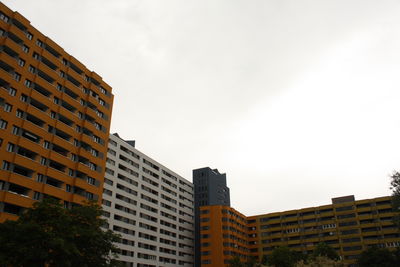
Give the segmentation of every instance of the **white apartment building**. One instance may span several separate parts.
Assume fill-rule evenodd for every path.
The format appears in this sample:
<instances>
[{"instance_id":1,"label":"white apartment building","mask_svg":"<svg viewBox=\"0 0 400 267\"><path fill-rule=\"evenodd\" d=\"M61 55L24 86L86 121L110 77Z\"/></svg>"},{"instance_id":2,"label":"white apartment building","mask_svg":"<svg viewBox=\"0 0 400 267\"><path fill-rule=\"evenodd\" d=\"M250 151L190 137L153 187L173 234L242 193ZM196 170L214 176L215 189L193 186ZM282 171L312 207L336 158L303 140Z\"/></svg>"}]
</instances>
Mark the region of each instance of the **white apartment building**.
<instances>
[{"instance_id":1,"label":"white apartment building","mask_svg":"<svg viewBox=\"0 0 400 267\"><path fill-rule=\"evenodd\" d=\"M136 149L133 141L125 141L116 134L111 134L109 139L103 197L103 202L104 215L108 221L108 228L122 236L121 243L117 243L121 251L118 259L130 267L156 267L179 266L193 266L194 256L194 205L193 184Z\"/></svg>"}]
</instances>

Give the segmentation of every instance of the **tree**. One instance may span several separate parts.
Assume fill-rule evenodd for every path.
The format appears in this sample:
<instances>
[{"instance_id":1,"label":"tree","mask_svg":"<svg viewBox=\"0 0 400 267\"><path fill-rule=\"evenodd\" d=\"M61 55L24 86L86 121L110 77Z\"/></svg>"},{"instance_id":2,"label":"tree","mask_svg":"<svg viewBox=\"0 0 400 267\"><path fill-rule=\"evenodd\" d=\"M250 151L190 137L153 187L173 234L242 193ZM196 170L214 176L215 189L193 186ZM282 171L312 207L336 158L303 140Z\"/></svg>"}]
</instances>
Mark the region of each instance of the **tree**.
<instances>
[{"instance_id":1,"label":"tree","mask_svg":"<svg viewBox=\"0 0 400 267\"><path fill-rule=\"evenodd\" d=\"M321 242L315 248L312 254L312 258L315 258L319 256L323 256L335 261L339 260L339 256L335 249L329 246L325 243Z\"/></svg>"},{"instance_id":2,"label":"tree","mask_svg":"<svg viewBox=\"0 0 400 267\"><path fill-rule=\"evenodd\" d=\"M391 179L391 185L390 189L392 190L392 205L393 209L396 213L393 218L393 222L400 228L400 173L396 171L394 171L390 177Z\"/></svg>"},{"instance_id":3,"label":"tree","mask_svg":"<svg viewBox=\"0 0 400 267\"><path fill-rule=\"evenodd\" d=\"M60 203L53 199L49 198L42 201L34 203L33 207L28 209L15 221L6 221L0 225L0 266L25 267L69 267L76 266L89 267L118 266L115 258L118 250L113 243L117 241L120 237L109 230L104 231L100 228L106 221L100 218L102 211L101 207L94 203L87 203L82 206L78 206L71 209L64 209Z\"/></svg>"},{"instance_id":4,"label":"tree","mask_svg":"<svg viewBox=\"0 0 400 267\"><path fill-rule=\"evenodd\" d=\"M277 267L290 267L294 266L296 262L300 260L298 253L292 251L287 247L278 247L273 250L271 255L267 258L267 261L268 265L276 266Z\"/></svg>"},{"instance_id":5,"label":"tree","mask_svg":"<svg viewBox=\"0 0 400 267\"><path fill-rule=\"evenodd\" d=\"M229 267L244 267L244 264L243 264L238 256L236 256L232 258L229 261Z\"/></svg>"},{"instance_id":6,"label":"tree","mask_svg":"<svg viewBox=\"0 0 400 267\"><path fill-rule=\"evenodd\" d=\"M295 266L298 267L342 267L346 266L342 263L335 260L329 258L325 256L317 256L310 259L306 261L308 262L306 262L303 260L297 262Z\"/></svg>"},{"instance_id":7,"label":"tree","mask_svg":"<svg viewBox=\"0 0 400 267\"><path fill-rule=\"evenodd\" d=\"M359 267L388 267L399 266L395 256L391 251L385 248L371 247L361 253L359 260L358 258L358 263Z\"/></svg>"},{"instance_id":8,"label":"tree","mask_svg":"<svg viewBox=\"0 0 400 267\"><path fill-rule=\"evenodd\" d=\"M245 265L243 266L248 267L256 267L260 265L260 263L258 262L256 257L252 257L248 258L248 259Z\"/></svg>"}]
</instances>

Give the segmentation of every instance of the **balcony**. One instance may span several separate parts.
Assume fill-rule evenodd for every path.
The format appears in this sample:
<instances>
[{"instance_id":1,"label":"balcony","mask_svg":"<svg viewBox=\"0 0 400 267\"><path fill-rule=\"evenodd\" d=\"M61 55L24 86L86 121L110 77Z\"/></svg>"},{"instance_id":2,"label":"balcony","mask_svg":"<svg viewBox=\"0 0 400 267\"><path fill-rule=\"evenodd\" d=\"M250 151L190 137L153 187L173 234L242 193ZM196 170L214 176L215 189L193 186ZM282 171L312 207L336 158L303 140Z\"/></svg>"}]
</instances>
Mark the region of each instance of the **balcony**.
<instances>
[{"instance_id":1,"label":"balcony","mask_svg":"<svg viewBox=\"0 0 400 267\"><path fill-rule=\"evenodd\" d=\"M21 46L23 45L23 40L25 37L25 35L21 32L16 30L16 29L15 25L11 25L7 34L9 39L10 39L17 44Z\"/></svg>"},{"instance_id":2,"label":"balcony","mask_svg":"<svg viewBox=\"0 0 400 267\"><path fill-rule=\"evenodd\" d=\"M8 190L8 192L23 196L24 197L29 197L30 189L23 186L12 183L9 183Z\"/></svg>"},{"instance_id":3,"label":"balcony","mask_svg":"<svg viewBox=\"0 0 400 267\"><path fill-rule=\"evenodd\" d=\"M48 107L52 105L52 103L48 97L50 95L43 91L38 87L37 89L33 88L33 90L31 92L30 99L31 103L30 104L41 110L45 109L47 112Z\"/></svg>"},{"instance_id":4,"label":"balcony","mask_svg":"<svg viewBox=\"0 0 400 267\"><path fill-rule=\"evenodd\" d=\"M50 85L45 83L44 83L39 79L38 81L38 78L34 84L33 89L34 90L46 97L49 97L53 94L47 89L44 88Z\"/></svg>"},{"instance_id":5,"label":"balcony","mask_svg":"<svg viewBox=\"0 0 400 267\"><path fill-rule=\"evenodd\" d=\"M52 145L52 150L57 153L65 157L68 157L69 151L66 149L62 147L55 144Z\"/></svg>"},{"instance_id":6,"label":"balcony","mask_svg":"<svg viewBox=\"0 0 400 267\"><path fill-rule=\"evenodd\" d=\"M66 166L60 163L53 160L49 160L49 164L48 166L60 172L63 172L64 173L66 169Z\"/></svg>"},{"instance_id":7,"label":"balcony","mask_svg":"<svg viewBox=\"0 0 400 267\"><path fill-rule=\"evenodd\" d=\"M7 213L18 215L22 215L21 214L24 208L22 207L28 207L32 205L33 202L34 201L28 198L15 194L9 192L5 192L4 197L4 207L3 211Z\"/></svg>"},{"instance_id":8,"label":"balcony","mask_svg":"<svg viewBox=\"0 0 400 267\"><path fill-rule=\"evenodd\" d=\"M58 59L59 59L59 58L61 55L58 51L47 44L45 44L45 50L47 51L53 56Z\"/></svg>"},{"instance_id":9,"label":"balcony","mask_svg":"<svg viewBox=\"0 0 400 267\"><path fill-rule=\"evenodd\" d=\"M40 70L38 70L37 74L40 78L44 79L47 82L53 86L55 85L53 84L55 80L55 79L46 73Z\"/></svg>"},{"instance_id":10,"label":"balcony","mask_svg":"<svg viewBox=\"0 0 400 267\"><path fill-rule=\"evenodd\" d=\"M40 116L39 114L43 115L42 119L45 119L45 116L47 119L48 115L46 113L49 108L47 106L40 102L32 98L31 98L29 102L30 106L28 108L27 112L31 112L36 114ZM42 113L40 113L36 112L38 111Z\"/></svg>"},{"instance_id":11,"label":"balcony","mask_svg":"<svg viewBox=\"0 0 400 267\"><path fill-rule=\"evenodd\" d=\"M63 88L64 93L68 95L70 97L76 101L79 99L79 95L75 93L75 92L70 89L66 87Z\"/></svg>"},{"instance_id":12,"label":"balcony","mask_svg":"<svg viewBox=\"0 0 400 267\"><path fill-rule=\"evenodd\" d=\"M33 170L26 168L16 164L14 164L13 172L19 175L24 176L30 178L32 178L32 176L34 172Z\"/></svg>"},{"instance_id":13,"label":"balcony","mask_svg":"<svg viewBox=\"0 0 400 267\"><path fill-rule=\"evenodd\" d=\"M58 68L58 66L51 61L46 58L47 57L42 56L41 58L41 62L43 63L49 68L54 71L56 71Z\"/></svg>"},{"instance_id":14,"label":"balcony","mask_svg":"<svg viewBox=\"0 0 400 267\"><path fill-rule=\"evenodd\" d=\"M35 125L41 128L43 128L45 126L45 122L42 120L28 113L26 113L26 115L25 119Z\"/></svg>"},{"instance_id":15,"label":"balcony","mask_svg":"<svg viewBox=\"0 0 400 267\"><path fill-rule=\"evenodd\" d=\"M18 44L10 38L5 38L4 42L3 43L4 46L6 46L11 49L17 53L19 53L20 50L21 52L21 46L22 45Z\"/></svg>"},{"instance_id":16,"label":"balcony","mask_svg":"<svg viewBox=\"0 0 400 267\"><path fill-rule=\"evenodd\" d=\"M27 149L23 147L18 147L16 151L16 153L22 156L30 159L31 160L35 161L37 158L38 153L37 155L37 153Z\"/></svg>"},{"instance_id":17,"label":"balcony","mask_svg":"<svg viewBox=\"0 0 400 267\"><path fill-rule=\"evenodd\" d=\"M12 69L17 69L21 67L18 64L18 54L5 46L3 46L3 50L1 54L0 52L0 59L3 63L4 62L9 65Z\"/></svg>"},{"instance_id":18,"label":"balcony","mask_svg":"<svg viewBox=\"0 0 400 267\"><path fill-rule=\"evenodd\" d=\"M68 193L63 190L63 188L59 188L59 187L47 184L46 183L43 187L43 193L49 196L58 198L59 199L68 199Z\"/></svg>"}]
</instances>

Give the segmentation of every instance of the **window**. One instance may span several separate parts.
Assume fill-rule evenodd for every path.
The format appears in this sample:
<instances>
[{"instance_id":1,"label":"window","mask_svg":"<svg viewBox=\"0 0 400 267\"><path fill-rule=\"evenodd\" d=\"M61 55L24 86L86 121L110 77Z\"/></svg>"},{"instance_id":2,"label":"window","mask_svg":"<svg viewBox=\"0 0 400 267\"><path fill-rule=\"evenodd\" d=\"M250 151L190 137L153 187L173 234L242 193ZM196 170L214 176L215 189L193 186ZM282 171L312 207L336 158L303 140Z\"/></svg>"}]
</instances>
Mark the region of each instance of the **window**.
<instances>
[{"instance_id":1,"label":"window","mask_svg":"<svg viewBox=\"0 0 400 267\"><path fill-rule=\"evenodd\" d=\"M23 102L27 102L28 98L26 95L22 94L20 98L21 101Z\"/></svg>"},{"instance_id":2,"label":"window","mask_svg":"<svg viewBox=\"0 0 400 267\"><path fill-rule=\"evenodd\" d=\"M13 152L14 150L15 145L11 143L8 143L7 146L7 152Z\"/></svg>"},{"instance_id":3,"label":"window","mask_svg":"<svg viewBox=\"0 0 400 267\"><path fill-rule=\"evenodd\" d=\"M3 161L2 168L4 170L9 170L10 166L10 163L6 161Z\"/></svg>"},{"instance_id":4,"label":"window","mask_svg":"<svg viewBox=\"0 0 400 267\"><path fill-rule=\"evenodd\" d=\"M12 134L17 135L18 135L19 131L20 128L16 126L13 126L12 133Z\"/></svg>"},{"instance_id":5,"label":"window","mask_svg":"<svg viewBox=\"0 0 400 267\"><path fill-rule=\"evenodd\" d=\"M96 150L92 148L91 149L91 154L96 157L99 157L99 152Z\"/></svg>"},{"instance_id":6,"label":"window","mask_svg":"<svg viewBox=\"0 0 400 267\"><path fill-rule=\"evenodd\" d=\"M106 206L111 207L111 203L112 205L111 201L110 201L103 199L102 202L102 204Z\"/></svg>"},{"instance_id":7,"label":"window","mask_svg":"<svg viewBox=\"0 0 400 267\"><path fill-rule=\"evenodd\" d=\"M36 73L36 68L31 65L30 65L28 69L28 71L34 74Z\"/></svg>"},{"instance_id":8,"label":"window","mask_svg":"<svg viewBox=\"0 0 400 267\"><path fill-rule=\"evenodd\" d=\"M41 59L40 58L40 55L38 53L34 52L33 54L33 58L37 60Z\"/></svg>"},{"instance_id":9,"label":"window","mask_svg":"<svg viewBox=\"0 0 400 267\"><path fill-rule=\"evenodd\" d=\"M100 111L97 110L96 113L98 117L103 118L104 118L104 113Z\"/></svg>"},{"instance_id":10,"label":"window","mask_svg":"<svg viewBox=\"0 0 400 267\"><path fill-rule=\"evenodd\" d=\"M40 164L42 165L46 165L47 161L48 160L44 157L41 157Z\"/></svg>"},{"instance_id":11,"label":"window","mask_svg":"<svg viewBox=\"0 0 400 267\"><path fill-rule=\"evenodd\" d=\"M23 52L28 53L29 51L29 47L25 45L23 45L22 48Z\"/></svg>"},{"instance_id":12,"label":"window","mask_svg":"<svg viewBox=\"0 0 400 267\"><path fill-rule=\"evenodd\" d=\"M12 109L12 105L11 105L7 103L5 103L4 108L5 113L6 112L10 112Z\"/></svg>"},{"instance_id":13,"label":"window","mask_svg":"<svg viewBox=\"0 0 400 267\"><path fill-rule=\"evenodd\" d=\"M0 119L0 129L6 129L7 127L8 122L4 120Z\"/></svg>"},{"instance_id":14,"label":"window","mask_svg":"<svg viewBox=\"0 0 400 267\"><path fill-rule=\"evenodd\" d=\"M114 175L115 172L112 170L108 168L105 168L105 172L111 175Z\"/></svg>"},{"instance_id":15,"label":"window","mask_svg":"<svg viewBox=\"0 0 400 267\"><path fill-rule=\"evenodd\" d=\"M59 74L60 77L64 78L65 77L65 73L62 71L60 71Z\"/></svg>"},{"instance_id":16,"label":"window","mask_svg":"<svg viewBox=\"0 0 400 267\"><path fill-rule=\"evenodd\" d=\"M18 118L22 118L24 113L22 110L18 109L17 108L16 115Z\"/></svg>"},{"instance_id":17,"label":"window","mask_svg":"<svg viewBox=\"0 0 400 267\"><path fill-rule=\"evenodd\" d=\"M86 198L89 200L93 200L94 198L94 194L90 192L86 192Z\"/></svg>"},{"instance_id":18,"label":"window","mask_svg":"<svg viewBox=\"0 0 400 267\"><path fill-rule=\"evenodd\" d=\"M12 88L9 89L9 93L11 96L15 96L16 94L16 89Z\"/></svg>"},{"instance_id":19,"label":"window","mask_svg":"<svg viewBox=\"0 0 400 267\"><path fill-rule=\"evenodd\" d=\"M36 45L40 46L38 47L43 47L43 42L42 41L38 39L36 42Z\"/></svg>"},{"instance_id":20,"label":"window","mask_svg":"<svg viewBox=\"0 0 400 267\"><path fill-rule=\"evenodd\" d=\"M112 191L107 189L104 189L103 191L103 195L104 194L111 196L112 196Z\"/></svg>"},{"instance_id":21,"label":"window","mask_svg":"<svg viewBox=\"0 0 400 267\"><path fill-rule=\"evenodd\" d=\"M13 77L16 81L20 81L21 77L22 76L18 73L16 71L13 75Z\"/></svg>"},{"instance_id":22,"label":"window","mask_svg":"<svg viewBox=\"0 0 400 267\"><path fill-rule=\"evenodd\" d=\"M113 181L109 179L105 178L104 179L104 183L108 184L109 185L113 185Z\"/></svg>"},{"instance_id":23,"label":"window","mask_svg":"<svg viewBox=\"0 0 400 267\"><path fill-rule=\"evenodd\" d=\"M26 35L29 40L32 40L33 36L32 33L28 32L27 31Z\"/></svg>"},{"instance_id":24,"label":"window","mask_svg":"<svg viewBox=\"0 0 400 267\"><path fill-rule=\"evenodd\" d=\"M97 168L96 164L95 164L91 162L89 162L89 168L92 170L96 170Z\"/></svg>"},{"instance_id":25,"label":"window","mask_svg":"<svg viewBox=\"0 0 400 267\"><path fill-rule=\"evenodd\" d=\"M71 192L71 185L67 184L66 185L66 192Z\"/></svg>"},{"instance_id":26,"label":"window","mask_svg":"<svg viewBox=\"0 0 400 267\"><path fill-rule=\"evenodd\" d=\"M9 19L10 18L2 13L0 13L0 19L7 23L8 23Z\"/></svg>"},{"instance_id":27,"label":"window","mask_svg":"<svg viewBox=\"0 0 400 267\"><path fill-rule=\"evenodd\" d=\"M43 182L44 180L44 175L42 174L37 174L37 181L39 182Z\"/></svg>"},{"instance_id":28,"label":"window","mask_svg":"<svg viewBox=\"0 0 400 267\"><path fill-rule=\"evenodd\" d=\"M109 148L108 151L108 153L114 156L116 156L116 151L113 150Z\"/></svg>"},{"instance_id":29,"label":"window","mask_svg":"<svg viewBox=\"0 0 400 267\"><path fill-rule=\"evenodd\" d=\"M44 141L43 146L44 148L49 149L50 147L50 142L46 141Z\"/></svg>"},{"instance_id":30,"label":"window","mask_svg":"<svg viewBox=\"0 0 400 267\"><path fill-rule=\"evenodd\" d=\"M106 162L107 160L107 164L108 163L114 166L115 166L115 161L109 158L107 158Z\"/></svg>"},{"instance_id":31,"label":"window","mask_svg":"<svg viewBox=\"0 0 400 267\"><path fill-rule=\"evenodd\" d=\"M41 193L36 191L35 190L33 197L34 200L39 200L41 195Z\"/></svg>"},{"instance_id":32,"label":"window","mask_svg":"<svg viewBox=\"0 0 400 267\"><path fill-rule=\"evenodd\" d=\"M32 84L33 83L29 80L25 80L24 84L25 84L26 87L30 88Z\"/></svg>"},{"instance_id":33,"label":"window","mask_svg":"<svg viewBox=\"0 0 400 267\"><path fill-rule=\"evenodd\" d=\"M22 59L18 59L18 65L22 67L25 65L25 61Z\"/></svg>"},{"instance_id":34,"label":"window","mask_svg":"<svg viewBox=\"0 0 400 267\"><path fill-rule=\"evenodd\" d=\"M93 140L97 143L101 142L100 141L100 138L96 136L93 136Z\"/></svg>"},{"instance_id":35,"label":"window","mask_svg":"<svg viewBox=\"0 0 400 267\"><path fill-rule=\"evenodd\" d=\"M87 180L88 184L95 185L96 184L96 180L94 178L90 177L88 177Z\"/></svg>"}]
</instances>

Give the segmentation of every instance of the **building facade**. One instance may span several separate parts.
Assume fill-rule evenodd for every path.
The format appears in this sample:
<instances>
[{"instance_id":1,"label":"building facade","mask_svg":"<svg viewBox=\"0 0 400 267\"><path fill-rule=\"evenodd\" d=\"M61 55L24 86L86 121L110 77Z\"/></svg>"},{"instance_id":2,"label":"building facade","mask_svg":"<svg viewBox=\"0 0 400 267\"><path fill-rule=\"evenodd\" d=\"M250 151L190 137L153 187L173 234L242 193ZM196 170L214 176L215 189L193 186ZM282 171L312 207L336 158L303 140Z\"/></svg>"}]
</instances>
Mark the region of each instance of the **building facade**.
<instances>
[{"instance_id":1,"label":"building facade","mask_svg":"<svg viewBox=\"0 0 400 267\"><path fill-rule=\"evenodd\" d=\"M222 174L216 169L212 169L208 167L193 170L193 178L194 192L195 196L194 198L195 220L195 266L198 267L201 265L201 256L200 233L200 209L202 206L217 205L230 206L230 192L226 182L226 174Z\"/></svg>"},{"instance_id":2,"label":"building facade","mask_svg":"<svg viewBox=\"0 0 400 267\"><path fill-rule=\"evenodd\" d=\"M31 206L34 201L47 197L52 197L62 200L67 207L80 203L85 200L101 200L110 123L113 100L112 89L98 74L89 70L80 62L49 38L33 27L27 19L0 3L0 165L0 222L9 219L15 219L25 207Z\"/></svg>"},{"instance_id":3,"label":"building facade","mask_svg":"<svg viewBox=\"0 0 400 267\"><path fill-rule=\"evenodd\" d=\"M193 266L194 229L193 184L172 171L139 151L134 146L134 141L125 141L116 134L112 134L109 139L103 198L104 215L108 221L108 228L122 236L121 243L117 244L122 249L118 259L127 266L136 267Z\"/></svg>"},{"instance_id":4,"label":"building facade","mask_svg":"<svg viewBox=\"0 0 400 267\"><path fill-rule=\"evenodd\" d=\"M222 210L226 209L229 215L229 210L225 207L202 207L201 217L207 217L201 221L202 266L228 266L221 265L222 259L227 263L230 257L226 255L239 256L244 262L247 255L261 259L270 255L275 247L286 246L293 250L307 254L312 252L318 243L323 242L333 247L338 253L346 264L354 265L362 251L372 246L392 248L400 247L400 236L399 229L393 224L392 220L395 215L391 205L391 197L382 197L355 201L354 196L332 198L332 204L295 210L286 211L246 217L246 227L241 227L230 233L223 229L231 229L234 225L228 226ZM236 237L230 241L226 239L241 229L245 232L241 236L248 236L247 244ZM212 243L213 237L217 240L222 240L222 250ZM243 247L242 251L232 250L232 246L237 247ZM207 216L212 212L218 212L216 216ZM208 250L209 243L215 249ZM248 250L248 254L242 252ZM231 210L232 215L236 212Z\"/></svg>"},{"instance_id":5,"label":"building facade","mask_svg":"<svg viewBox=\"0 0 400 267\"><path fill-rule=\"evenodd\" d=\"M249 244L251 241L251 235L249 235L249 227L247 221L247 217L233 209L227 206L204 206L200 208L201 236L201 266L225 266L232 257L238 257L245 262L250 258L250 251Z\"/></svg>"}]
</instances>

